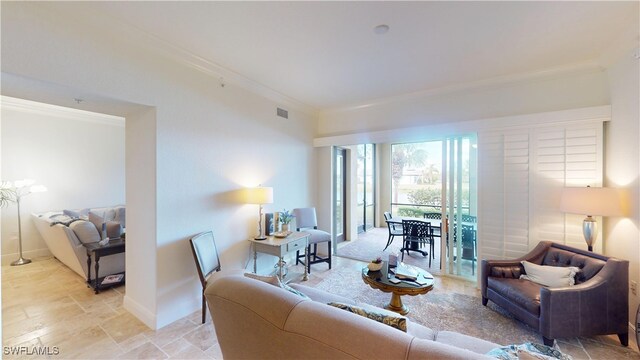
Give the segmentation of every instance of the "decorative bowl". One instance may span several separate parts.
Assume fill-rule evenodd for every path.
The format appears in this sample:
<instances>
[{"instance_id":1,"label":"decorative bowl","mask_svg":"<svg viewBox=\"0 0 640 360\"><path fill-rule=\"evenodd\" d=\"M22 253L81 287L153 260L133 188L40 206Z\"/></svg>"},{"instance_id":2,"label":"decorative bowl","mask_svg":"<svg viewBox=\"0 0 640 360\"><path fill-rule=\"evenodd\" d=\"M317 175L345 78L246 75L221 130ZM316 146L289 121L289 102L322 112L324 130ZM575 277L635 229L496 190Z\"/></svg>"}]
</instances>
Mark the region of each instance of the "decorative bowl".
<instances>
[{"instance_id":1,"label":"decorative bowl","mask_svg":"<svg viewBox=\"0 0 640 360\"><path fill-rule=\"evenodd\" d=\"M383 263L384 262L376 263L370 262L368 265L368 269L371 271L379 271L382 269Z\"/></svg>"}]
</instances>

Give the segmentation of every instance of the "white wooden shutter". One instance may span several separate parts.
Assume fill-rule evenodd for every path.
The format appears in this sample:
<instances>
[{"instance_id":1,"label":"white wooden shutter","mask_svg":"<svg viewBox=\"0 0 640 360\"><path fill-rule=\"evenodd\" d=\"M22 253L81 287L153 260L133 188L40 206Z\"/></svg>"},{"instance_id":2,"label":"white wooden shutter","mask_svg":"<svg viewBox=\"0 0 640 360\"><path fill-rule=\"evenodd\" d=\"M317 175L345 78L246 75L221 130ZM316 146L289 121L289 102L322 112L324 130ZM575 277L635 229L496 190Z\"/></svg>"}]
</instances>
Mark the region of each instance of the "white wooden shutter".
<instances>
[{"instance_id":1,"label":"white wooden shutter","mask_svg":"<svg viewBox=\"0 0 640 360\"><path fill-rule=\"evenodd\" d=\"M478 151L479 175L478 240L481 258L514 258L525 254L543 240L553 241L581 248L586 248L581 229L583 215L563 214L559 209L559 200L564 186L602 186L603 154L603 121L563 125L551 125L478 133ZM596 250L602 245L596 244Z\"/></svg>"}]
</instances>

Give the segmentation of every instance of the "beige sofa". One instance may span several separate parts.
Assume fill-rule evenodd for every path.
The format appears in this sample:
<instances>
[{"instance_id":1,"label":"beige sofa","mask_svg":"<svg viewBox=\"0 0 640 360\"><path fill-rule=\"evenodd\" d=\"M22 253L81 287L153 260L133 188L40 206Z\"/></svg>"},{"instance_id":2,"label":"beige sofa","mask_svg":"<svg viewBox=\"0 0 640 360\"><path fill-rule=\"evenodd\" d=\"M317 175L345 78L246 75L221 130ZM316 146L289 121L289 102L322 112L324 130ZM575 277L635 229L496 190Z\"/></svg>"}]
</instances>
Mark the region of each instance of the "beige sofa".
<instances>
[{"instance_id":1,"label":"beige sofa","mask_svg":"<svg viewBox=\"0 0 640 360\"><path fill-rule=\"evenodd\" d=\"M62 210L42 213L32 214L32 219L39 233L40 233L52 255L72 270L81 276L86 279L87 275L87 258L86 249L82 244L78 237L70 227L56 223L57 216L62 215ZM100 274L112 274L125 271L125 252L104 257L100 259ZM106 207L86 209L86 213L93 211L100 214L105 212L105 210L123 206L120 205L115 207ZM84 210L75 209L79 212Z\"/></svg>"},{"instance_id":2,"label":"beige sofa","mask_svg":"<svg viewBox=\"0 0 640 360\"><path fill-rule=\"evenodd\" d=\"M383 324L328 305L330 301L354 302L313 288L299 285L291 285L311 298L306 299L275 286L242 276L222 276L208 286L205 293L223 355L225 360L242 359L490 359L483 354L500 345L454 332L442 331L438 332L408 321L406 333Z\"/></svg>"}]
</instances>

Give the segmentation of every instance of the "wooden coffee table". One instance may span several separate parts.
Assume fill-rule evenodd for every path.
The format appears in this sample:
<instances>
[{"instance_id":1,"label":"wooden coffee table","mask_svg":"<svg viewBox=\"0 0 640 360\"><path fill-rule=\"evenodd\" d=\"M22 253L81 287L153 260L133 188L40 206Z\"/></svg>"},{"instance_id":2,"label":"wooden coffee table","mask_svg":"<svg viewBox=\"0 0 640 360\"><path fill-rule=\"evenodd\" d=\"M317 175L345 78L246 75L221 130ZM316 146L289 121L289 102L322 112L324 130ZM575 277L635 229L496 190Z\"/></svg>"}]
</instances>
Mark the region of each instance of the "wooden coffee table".
<instances>
[{"instance_id":1,"label":"wooden coffee table","mask_svg":"<svg viewBox=\"0 0 640 360\"><path fill-rule=\"evenodd\" d=\"M405 315L409 312L408 307L402 303L401 295L409 295L413 296L425 294L432 290L435 282L432 275L425 270L407 265L404 266L410 267L420 272L419 278L421 282L425 282L423 285L408 281L402 281L396 284L389 280L396 277L392 274L388 276L388 266L386 261L380 271L370 271L366 266L362 270L362 280L374 289L377 289L387 293L392 293L391 299L389 303L385 305L386 309Z\"/></svg>"}]
</instances>

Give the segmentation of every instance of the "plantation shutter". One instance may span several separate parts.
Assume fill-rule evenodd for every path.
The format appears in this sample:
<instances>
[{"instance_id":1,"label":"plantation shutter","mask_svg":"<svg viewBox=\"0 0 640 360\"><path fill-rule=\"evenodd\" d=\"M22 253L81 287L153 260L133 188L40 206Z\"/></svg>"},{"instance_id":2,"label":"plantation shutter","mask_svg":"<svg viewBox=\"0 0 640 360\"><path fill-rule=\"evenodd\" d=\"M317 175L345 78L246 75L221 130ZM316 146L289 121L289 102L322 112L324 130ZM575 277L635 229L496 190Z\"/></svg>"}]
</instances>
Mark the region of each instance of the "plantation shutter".
<instances>
[{"instance_id":1,"label":"plantation shutter","mask_svg":"<svg viewBox=\"0 0 640 360\"><path fill-rule=\"evenodd\" d=\"M559 209L559 200L564 186L601 186L603 170L603 120L563 125L550 125L491 131L478 133L478 196L479 200L478 217L478 237L480 258L509 259L524 255L541 241L547 240L582 248L586 247L581 231L582 215L563 214ZM596 247L601 247L601 242L597 242Z\"/></svg>"}]
</instances>

